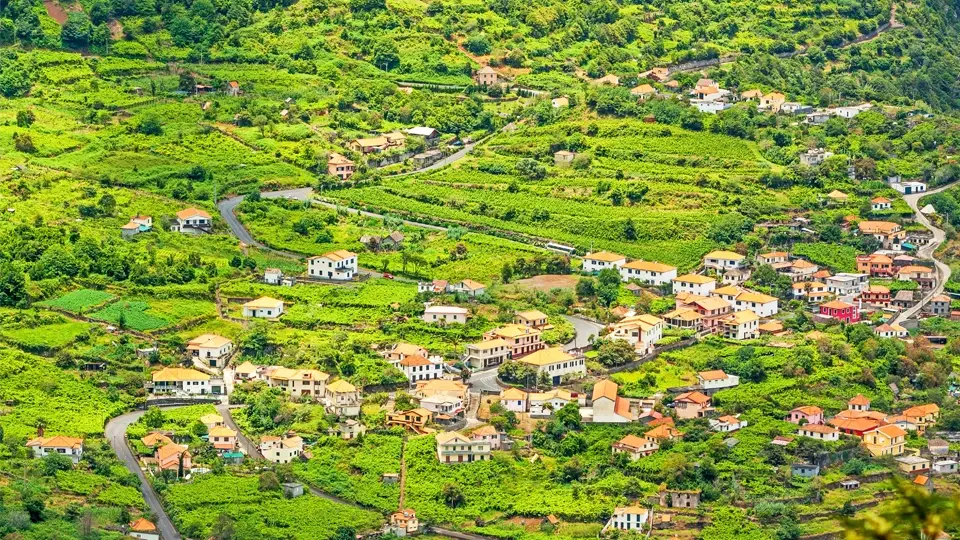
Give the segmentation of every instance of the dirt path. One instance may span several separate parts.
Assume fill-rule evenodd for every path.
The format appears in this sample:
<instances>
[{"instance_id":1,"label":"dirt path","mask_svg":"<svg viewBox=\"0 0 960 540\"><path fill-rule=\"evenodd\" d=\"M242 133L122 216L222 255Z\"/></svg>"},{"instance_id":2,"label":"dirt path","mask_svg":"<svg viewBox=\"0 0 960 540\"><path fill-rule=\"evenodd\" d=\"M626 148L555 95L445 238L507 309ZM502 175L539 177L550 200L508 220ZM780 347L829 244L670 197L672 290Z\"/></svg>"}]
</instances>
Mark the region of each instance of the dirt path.
<instances>
[{"instance_id":1,"label":"dirt path","mask_svg":"<svg viewBox=\"0 0 960 540\"><path fill-rule=\"evenodd\" d=\"M68 11L53 0L44 0L43 4L46 10L47 14L62 26L66 23L68 16Z\"/></svg>"}]
</instances>

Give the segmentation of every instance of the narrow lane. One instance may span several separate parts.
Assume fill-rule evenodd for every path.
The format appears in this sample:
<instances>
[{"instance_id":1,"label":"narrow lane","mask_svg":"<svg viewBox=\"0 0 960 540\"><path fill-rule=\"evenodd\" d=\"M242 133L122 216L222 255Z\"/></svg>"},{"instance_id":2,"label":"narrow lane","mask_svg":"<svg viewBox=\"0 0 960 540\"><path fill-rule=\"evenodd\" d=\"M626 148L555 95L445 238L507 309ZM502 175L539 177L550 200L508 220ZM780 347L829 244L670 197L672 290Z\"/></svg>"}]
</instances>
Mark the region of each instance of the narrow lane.
<instances>
[{"instance_id":1,"label":"narrow lane","mask_svg":"<svg viewBox=\"0 0 960 540\"><path fill-rule=\"evenodd\" d=\"M564 350L569 351L573 349L583 347L587 345L591 336L596 337L604 327L603 325L577 316L573 316L563 315L564 318L574 326L575 332L575 336L573 340L564 345Z\"/></svg>"}]
</instances>

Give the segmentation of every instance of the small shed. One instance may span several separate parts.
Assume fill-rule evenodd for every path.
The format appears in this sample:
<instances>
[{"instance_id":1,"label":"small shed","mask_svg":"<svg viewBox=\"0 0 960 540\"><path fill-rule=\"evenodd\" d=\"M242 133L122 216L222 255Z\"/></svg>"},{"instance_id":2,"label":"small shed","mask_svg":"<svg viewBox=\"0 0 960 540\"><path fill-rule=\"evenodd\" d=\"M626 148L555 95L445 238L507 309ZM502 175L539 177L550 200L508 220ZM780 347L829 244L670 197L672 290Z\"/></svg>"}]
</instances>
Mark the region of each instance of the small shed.
<instances>
[{"instance_id":1,"label":"small shed","mask_svg":"<svg viewBox=\"0 0 960 540\"><path fill-rule=\"evenodd\" d=\"M394 484L399 482L399 473L383 473L381 479L383 484Z\"/></svg>"},{"instance_id":2,"label":"small shed","mask_svg":"<svg viewBox=\"0 0 960 540\"><path fill-rule=\"evenodd\" d=\"M304 489L302 484L294 482L287 483L283 483L282 487L285 498L294 498L302 496L304 493Z\"/></svg>"},{"instance_id":3,"label":"small shed","mask_svg":"<svg viewBox=\"0 0 960 540\"><path fill-rule=\"evenodd\" d=\"M927 445L929 452L934 455L946 455L949 451L949 442L943 439L938 439L928 439Z\"/></svg>"},{"instance_id":4,"label":"small shed","mask_svg":"<svg viewBox=\"0 0 960 540\"><path fill-rule=\"evenodd\" d=\"M791 465L791 471L792 475L806 478L810 478L818 476L821 468L817 465L805 463L796 463Z\"/></svg>"},{"instance_id":5,"label":"small shed","mask_svg":"<svg viewBox=\"0 0 960 540\"><path fill-rule=\"evenodd\" d=\"M233 465L238 465L242 463L245 457L243 453L239 452L227 452L222 455L223 459L226 464Z\"/></svg>"},{"instance_id":6,"label":"small shed","mask_svg":"<svg viewBox=\"0 0 960 540\"><path fill-rule=\"evenodd\" d=\"M849 480L845 480L840 482L840 486L845 490L849 490L850 491L858 489L860 486L860 482L857 480L851 479Z\"/></svg>"}]
</instances>

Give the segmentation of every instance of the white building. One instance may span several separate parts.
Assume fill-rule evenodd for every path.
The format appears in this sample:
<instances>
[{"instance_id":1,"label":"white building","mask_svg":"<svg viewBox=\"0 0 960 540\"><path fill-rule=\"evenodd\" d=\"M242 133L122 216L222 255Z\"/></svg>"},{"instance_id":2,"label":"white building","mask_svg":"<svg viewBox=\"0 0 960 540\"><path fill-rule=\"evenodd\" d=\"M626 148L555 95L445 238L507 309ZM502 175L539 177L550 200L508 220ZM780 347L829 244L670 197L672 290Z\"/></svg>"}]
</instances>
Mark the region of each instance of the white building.
<instances>
[{"instance_id":1,"label":"white building","mask_svg":"<svg viewBox=\"0 0 960 540\"><path fill-rule=\"evenodd\" d=\"M835 441L839 440L839 431L833 427L821 424L805 424L798 429L798 435L825 441Z\"/></svg>"},{"instance_id":2,"label":"white building","mask_svg":"<svg viewBox=\"0 0 960 540\"><path fill-rule=\"evenodd\" d=\"M211 334L203 334L189 341L186 348L191 355L211 367L220 368L224 367L234 349L234 345L232 341L222 336Z\"/></svg>"},{"instance_id":3,"label":"white building","mask_svg":"<svg viewBox=\"0 0 960 540\"><path fill-rule=\"evenodd\" d=\"M443 364L440 357L429 358L418 355L408 355L398 363L398 368L405 373L408 379L412 383L418 381L441 378L443 371Z\"/></svg>"},{"instance_id":4,"label":"white building","mask_svg":"<svg viewBox=\"0 0 960 540\"><path fill-rule=\"evenodd\" d=\"M189 208L176 213L176 224L171 226L171 231L191 234L196 233L210 232L212 228L212 220L210 214L204 211L194 208Z\"/></svg>"},{"instance_id":5,"label":"white building","mask_svg":"<svg viewBox=\"0 0 960 540\"><path fill-rule=\"evenodd\" d=\"M585 358L581 357L575 357L564 351L562 347L554 347L542 349L525 356L517 361L531 366L535 368L538 374L545 373L550 377L554 385L560 384L561 378L568 375L578 377L586 375Z\"/></svg>"},{"instance_id":6,"label":"white building","mask_svg":"<svg viewBox=\"0 0 960 540\"><path fill-rule=\"evenodd\" d=\"M726 101L706 99L691 99L690 104L698 109L699 112L709 114L716 114L724 110L731 108L732 104Z\"/></svg>"},{"instance_id":7,"label":"white building","mask_svg":"<svg viewBox=\"0 0 960 540\"><path fill-rule=\"evenodd\" d=\"M502 439L501 435L493 425L485 425L473 431L470 435L471 440L475 441L486 442L490 444L492 450L500 450L502 447Z\"/></svg>"},{"instance_id":8,"label":"white building","mask_svg":"<svg viewBox=\"0 0 960 540\"><path fill-rule=\"evenodd\" d=\"M448 286L447 290L452 293L464 294L470 297L477 297L486 293L486 285L470 279L465 279L461 281Z\"/></svg>"},{"instance_id":9,"label":"white building","mask_svg":"<svg viewBox=\"0 0 960 540\"><path fill-rule=\"evenodd\" d=\"M670 283L673 279L677 277L677 268L669 265L651 261L632 261L620 267L621 280L625 282L635 280L646 284L659 286Z\"/></svg>"},{"instance_id":10,"label":"white building","mask_svg":"<svg viewBox=\"0 0 960 540\"><path fill-rule=\"evenodd\" d=\"M153 394L186 394L203 395L211 393L210 376L197 370L177 367L166 367L152 374L152 387L149 391Z\"/></svg>"},{"instance_id":11,"label":"white building","mask_svg":"<svg viewBox=\"0 0 960 540\"><path fill-rule=\"evenodd\" d=\"M491 339L472 344L466 345L466 352L464 360L471 368L480 369L499 365L511 358L511 348L509 344L505 339Z\"/></svg>"},{"instance_id":12,"label":"white building","mask_svg":"<svg viewBox=\"0 0 960 540\"><path fill-rule=\"evenodd\" d=\"M266 380L269 386L280 388L292 398L297 399L308 395L314 402L323 399L325 395L325 385L330 376L326 372L310 369L294 369L276 366L272 366L266 369Z\"/></svg>"},{"instance_id":13,"label":"white building","mask_svg":"<svg viewBox=\"0 0 960 540\"><path fill-rule=\"evenodd\" d=\"M739 415L735 416L722 416L716 419L711 418L708 421L712 430L718 432L725 433L734 432L747 426L747 420L739 420Z\"/></svg>"},{"instance_id":14,"label":"white building","mask_svg":"<svg viewBox=\"0 0 960 540\"><path fill-rule=\"evenodd\" d=\"M283 314L284 306L283 301L268 297L262 297L243 304L242 309L242 316L249 317L275 319Z\"/></svg>"},{"instance_id":15,"label":"white building","mask_svg":"<svg viewBox=\"0 0 960 540\"><path fill-rule=\"evenodd\" d=\"M596 423L629 423L635 419L630 410L630 404L628 400L618 396L618 385L608 379L597 382L593 389L592 400L592 421Z\"/></svg>"},{"instance_id":16,"label":"white building","mask_svg":"<svg viewBox=\"0 0 960 540\"><path fill-rule=\"evenodd\" d=\"M827 291L837 296L858 295L869 288L869 274L839 273L837 275L826 278Z\"/></svg>"},{"instance_id":17,"label":"white building","mask_svg":"<svg viewBox=\"0 0 960 540\"><path fill-rule=\"evenodd\" d=\"M437 394L420 399L420 406L429 411L436 414L444 414L452 417L459 414L464 411L464 405L463 401L460 397L441 394Z\"/></svg>"},{"instance_id":18,"label":"white building","mask_svg":"<svg viewBox=\"0 0 960 540\"><path fill-rule=\"evenodd\" d=\"M927 191L927 184L915 181L910 181L906 182L892 183L891 186L892 187L902 194L907 195L922 193Z\"/></svg>"},{"instance_id":19,"label":"white building","mask_svg":"<svg viewBox=\"0 0 960 540\"><path fill-rule=\"evenodd\" d=\"M857 106L840 107L833 109L829 109L837 116L849 119L854 117L863 112L872 108L872 104L867 103L856 105Z\"/></svg>"},{"instance_id":20,"label":"white building","mask_svg":"<svg viewBox=\"0 0 960 540\"><path fill-rule=\"evenodd\" d=\"M469 311L465 308L450 306L430 306L425 309L422 319L424 322L431 323L460 324L465 324L467 317Z\"/></svg>"},{"instance_id":21,"label":"white building","mask_svg":"<svg viewBox=\"0 0 960 540\"><path fill-rule=\"evenodd\" d=\"M806 152L799 154L799 159L801 164L807 166L817 166L823 163L827 159L834 155L832 152L826 151L822 148L817 148L808 150Z\"/></svg>"},{"instance_id":22,"label":"white building","mask_svg":"<svg viewBox=\"0 0 960 540\"><path fill-rule=\"evenodd\" d=\"M358 270L357 255L347 250L338 250L309 258L307 264L307 272L309 276L338 281L348 281L353 279Z\"/></svg>"},{"instance_id":23,"label":"white building","mask_svg":"<svg viewBox=\"0 0 960 540\"><path fill-rule=\"evenodd\" d=\"M281 270L276 268L267 268L264 272L264 282L267 284L276 285L280 285L283 277L283 274Z\"/></svg>"},{"instance_id":24,"label":"white building","mask_svg":"<svg viewBox=\"0 0 960 540\"><path fill-rule=\"evenodd\" d=\"M444 464L455 464L489 460L492 449L490 443L482 440L473 440L457 432L444 432L436 435L437 449L437 456L439 461Z\"/></svg>"},{"instance_id":25,"label":"white building","mask_svg":"<svg viewBox=\"0 0 960 540\"><path fill-rule=\"evenodd\" d=\"M83 452L83 439L64 436L60 435L51 437L44 437L41 435L25 443L27 447L31 448L36 458L42 458L51 454L59 454L70 458L73 464L77 464L82 456Z\"/></svg>"},{"instance_id":26,"label":"white building","mask_svg":"<svg viewBox=\"0 0 960 540\"><path fill-rule=\"evenodd\" d=\"M666 322L655 316L648 314L627 317L612 325L608 338L616 340L623 340L633 345L638 354L647 354L653 351L655 344L661 339Z\"/></svg>"},{"instance_id":27,"label":"white building","mask_svg":"<svg viewBox=\"0 0 960 540\"><path fill-rule=\"evenodd\" d=\"M725 338L738 340L754 339L758 336L759 324L759 318L752 310L743 310L729 315L720 320Z\"/></svg>"},{"instance_id":28,"label":"white building","mask_svg":"<svg viewBox=\"0 0 960 540\"><path fill-rule=\"evenodd\" d=\"M933 463L932 468L933 472L937 474L957 474L958 470L958 462L954 460L941 460Z\"/></svg>"},{"instance_id":29,"label":"white building","mask_svg":"<svg viewBox=\"0 0 960 540\"><path fill-rule=\"evenodd\" d=\"M509 389L502 390L500 396L500 404L504 406L507 410L517 413L522 413L527 411L528 403L528 394L525 392L516 388L507 388Z\"/></svg>"},{"instance_id":30,"label":"white building","mask_svg":"<svg viewBox=\"0 0 960 540\"><path fill-rule=\"evenodd\" d=\"M607 269L618 269L627 263L626 256L606 251L601 251L594 253L590 253L583 257L583 271L590 273L597 273L602 270Z\"/></svg>"},{"instance_id":31,"label":"white building","mask_svg":"<svg viewBox=\"0 0 960 540\"><path fill-rule=\"evenodd\" d=\"M725 373L723 370L712 370L708 371L700 372L697 375L698 383L705 394L710 395L720 390L735 387L739 385L739 376Z\"/></svg>"},{"instance_id":32,"label":"white building","mask_svg":"<svg viewBox=\"0 0 960 540\"><path fill-rule=\"evenodd\" d=\"M731 251L718 250L706 254L703 259L703 267L710 268L720 271L739 269L745 266L745 256Z\"/></svg>"},{"instance_id":33,"label":"white building","mask_svg":"<svg viewBox=\"0 0 960 540\"><path fill-rule=\"evenodd\" d=\"M351 417L359 417L362 400L360 393L356 387L344 380L340 379L329 384L327 384L324 390L324 398L327 410L338 416Z\"/></svg>"},{"instance_id":34,"label":"white building","mask_svg":"<svg viewBox=\"0 0 960 540\"><path fill-rule=\"evenodd\" d=\"M586 398L585 394L573 393L562 388L558 388L547 392L539 393L531 393L528 395L529 411L531 415L538 416L547 416L560 409L570 403L575 403L580 407L586 406Z\"/></svg>"},{"instance_id":35,"label":"white building","mask_svg":"<svg viewBox=\"0 0 960 540\"><path fill-rule=\"evenodd\" d=\"M716 296L721 298L729 303L734 311L741 311L749 309L761 317L771 317L778 313L778 299L772 296L733 286L727 286L710 292L711 296Z\"/></svg>"},{"instance_id":36,"label":"white building","mask_svg":"<svg viewBox=\"0 0 960 540\"><path fill-rule=\"evenodd\" d=\"M259 448L261 455L268 461L279 464L283 464L290 463L301 456L303 452L303 441L301 437L295 435L283 438L276 436L262 436Z\"/></svg>"},{"instance_id":37,"label":"white building","mask_svg":"<svg viewBox=\"0 0 960 540\"><path fill-rule=\"evenodd\" d=\"M649 527L650 513L644 508L637 506L632 506L628 507L620 507L616 508L613 514L604 527L602 532L610 529L614 529L626 531L642 531Z\"/></svg>"},{"instance_id":38,"label":"white building","mask_svg":"<svg viewBox=\"0 0 960 540\"><path fill-rule=\"evenodd\" d=\"M127 528L127 536L140 540L160 540L160 533L155 524L145 518L141 517L129 524Z\"/></svg>"},{"instance_id":39,"label":"white building","mask_svg":"<svg viewBox=\"0 0 960 540\"><path fill-rule=\"evenodd\" d=\"M700 296L707 297L716 287L716 280L709 277L697 274L688 274L672 279L673 286L672 290L674 294L683 292Z\"/></svg>"}]
</instances>

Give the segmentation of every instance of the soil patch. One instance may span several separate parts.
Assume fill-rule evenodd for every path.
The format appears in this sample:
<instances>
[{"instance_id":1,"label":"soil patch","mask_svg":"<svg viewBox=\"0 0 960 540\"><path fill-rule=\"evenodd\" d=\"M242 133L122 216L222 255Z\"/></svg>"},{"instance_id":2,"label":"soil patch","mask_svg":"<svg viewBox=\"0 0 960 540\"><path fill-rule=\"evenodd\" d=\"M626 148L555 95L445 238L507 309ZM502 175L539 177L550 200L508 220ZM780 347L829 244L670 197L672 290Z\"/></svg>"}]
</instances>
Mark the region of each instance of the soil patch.
<instances>
[{"instance_id":1,"label":"soil patch","mask_svg":"<svg viewBox=\"0 0 960 540\"><path fill-rule=\"evenodd\" d=\"M519 280L512 283L522 289L548 292L554 288L571 289L575 287L579 277L575 275L542 275Z\"/></svg>"}]
</instances>

